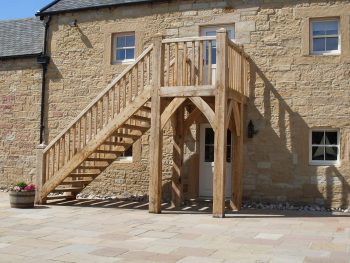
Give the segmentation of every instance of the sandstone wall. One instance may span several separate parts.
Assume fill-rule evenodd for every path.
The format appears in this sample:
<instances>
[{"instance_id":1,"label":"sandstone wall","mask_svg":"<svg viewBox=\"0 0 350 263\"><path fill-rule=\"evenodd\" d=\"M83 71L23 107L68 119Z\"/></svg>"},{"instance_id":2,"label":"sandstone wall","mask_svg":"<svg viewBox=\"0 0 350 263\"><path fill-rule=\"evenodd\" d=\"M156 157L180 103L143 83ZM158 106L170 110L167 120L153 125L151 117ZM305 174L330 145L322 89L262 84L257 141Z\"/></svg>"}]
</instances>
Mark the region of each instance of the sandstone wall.
<instances>
[{"instance_id":1,"label":"sandstone wall","mask_svg":"<svg viewBox=\"0 0 350 263\"><path fill-rule=\"evenodd\" d=\"M52 58L48 73L49 85L48 141L52 140L126 65L111 65L111 39L113 33L135 31L138 55L149 44L153 35L160 32L168 37L198 36L201 26L228 24L235 24L236 41L244 45L245 50L253 59L252 85L246 120L252 120L260 132L252 139L246 139L245 154L244 197L252 199L285 200L321 203L348 206L350 177L349 156L350 105L349 92L350 53L349 48L349 1L293 1L292 5L283 1L261 1L259 7L252 2L226 1L174 1L170 3L152 4L112 8L58 15L53 17L50 30L50 50ZM88 192L115 195L147 193L148 184L149 136L145 135L134 147L134 163L115 163L89 187ZM308 51L308 22L310 17L323 17L326 16L341 16L342 38L342 54L338 56L309 56ZM339 128L341 133L341 164L337 166L309 166L309 129L313 127L332 127ZM190 181L189 176L198 176L194 168L198 158L198 126L187 137L185 168L186 174L185 183ZM169 187L169 177L171 173L171 128L165 130L164 157L164 176L165 192ZM77 18L78 28L70 27L69 22Z\"/></svg>"},{"instance_id":2,"label":"sandstone wall","mask_svg":"<svg viewBox=\"0 0 350 263\"><path fill-rule=\"evenodd\" d=\"M0 188L5 188L21 180L29 182L35 182L35 178L36 156L35 149L39 141L40 100L41 78L41 69L37 63L35 58L17 58L19 59L0 60L0 158Z\"/></svg>"}]
</instances>

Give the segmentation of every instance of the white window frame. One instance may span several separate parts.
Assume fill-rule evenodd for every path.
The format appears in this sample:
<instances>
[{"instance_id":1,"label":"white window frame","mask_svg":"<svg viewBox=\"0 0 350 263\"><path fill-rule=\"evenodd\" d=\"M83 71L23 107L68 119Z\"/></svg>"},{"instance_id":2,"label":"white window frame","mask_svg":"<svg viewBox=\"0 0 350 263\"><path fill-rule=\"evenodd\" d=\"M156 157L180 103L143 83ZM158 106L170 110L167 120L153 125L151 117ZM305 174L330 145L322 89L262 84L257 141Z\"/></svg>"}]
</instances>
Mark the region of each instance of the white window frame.
<instances>
[{"instance_id":1,"label":"white window frame","mask_svg":"<svg viewBox=\"0 0 350 263\"><path fill-rule=\"evenodd\" d=\"M310 49L311 47L310 52L313 55L339 55L341 52L341 38L340 23L340 19L335 17L336 18L329 18L311 19L310 22ZM338 25L338 34L336 35L331 35L313 36L313 23L316 22L326 22L328 21L336 21ZM338 37L338 48L337 50L321 51L314 51L313 43L315 38L332 38L334 37Z\"/></svg>"},{"instance_id":2,"label":"white window frame","mask_svg":"<svg viewBox=\"0 0 350 263\"><path fill-rule=\"evenodd\" d=\"M315 129L310 129L309 136L309 161L310 165L320 165L318 166L325 165L339 165L340 163L340 133L339 129L325 128L313 128ZM336 147L338 148L337 155L337 160L313 160L312 157L312 148L313 146L330 147ZM324 144L312 144L312 133L315 132L337 132L337 143L336 145Z\"/></svg>"},{"instance_id":3,"label":"white window frame","mask_svg":"<svg viewBox=\"0 0 350 263\"><path fill-rule=\"evenodd\" d=\"M135 32L126 32L124 33L119 33L113 34L113 44L112 42L113 50L113 64L129 64L134 62L135 61L136 53L136 36ZM128 36L132 36L135 38L135 42L134 46L130 47L126 47L120 48L117 47L117 38L120 37L126 37ZM134 49L134 58L132 59L117 60L117 50L125 50L128 49Z\"/></svg>"}]
</instances>

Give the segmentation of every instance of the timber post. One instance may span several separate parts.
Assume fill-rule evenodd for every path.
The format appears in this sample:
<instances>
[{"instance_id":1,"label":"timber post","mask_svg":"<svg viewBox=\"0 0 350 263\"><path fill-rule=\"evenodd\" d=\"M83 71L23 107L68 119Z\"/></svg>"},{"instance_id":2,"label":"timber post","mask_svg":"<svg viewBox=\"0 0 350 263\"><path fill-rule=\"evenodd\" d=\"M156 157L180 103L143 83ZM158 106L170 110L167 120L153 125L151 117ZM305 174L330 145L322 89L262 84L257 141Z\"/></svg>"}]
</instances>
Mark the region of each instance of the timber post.
<instances>
[{"instance_id":1,"label":"timber post","mask_svg":"<svg viewBox=\"0 0 350 263\"><path fill-rule=\"evenodd\" d=\"M161 112L160 89L164 82L164 46L162 43L162 36L158 33L153 39L153 50L152 73L151 109L151 118L150 141L150 170L149 193L149 213L161 213L162 185L162 139L161 116Z\"/></svg>"},{"instance_id":2,"label":"timber post","mask_svg":"<svg viewBox=\"0 0 350 263\"><path fill-rule=\"evenodd\" d=\"M216 122L214 148L214 169L213 192L213 217L225 217L225 189L226 167L226 153L227 127L226 123L227 107L228 70L228 42L226 29L219 29L217 32L217 47L216 51L217 63L217 71L215 87L216 87L215 108L215 116Z\"/></svg>"},{"instance_id":3,"label":"timber post","mask_svg":"<svg viewBox=\"0 0 350 263\"><path fill-rule=\"evenodd\" d=\"M37 152L36 156L37 160L37 165L36 170L37 168L36 177L36 188L35 199L35 203L40 205L46 203L46 200L42 199L40 195L41 191L42 188L46 181L46 177L45 173L46 169L46 163L44 159L44 150L46 147L46 145L45 144L41 144L37 146Z\"/></svg>"},{"instance_id":4,"label":"timber post","mask_svg":"<svg viewBox=\"0 0 350 263\"><path fill-rule=\"evenodd\" d=\"M184 145L184 105L181 105L177 110L173 117L172 115L173 135L173 158L172 181L172 188L171 201L171 205L175 207L180 207L182 203L183 199L183 184L182 180L183 172L183 167Z\"/></svg>"}]
</instances>

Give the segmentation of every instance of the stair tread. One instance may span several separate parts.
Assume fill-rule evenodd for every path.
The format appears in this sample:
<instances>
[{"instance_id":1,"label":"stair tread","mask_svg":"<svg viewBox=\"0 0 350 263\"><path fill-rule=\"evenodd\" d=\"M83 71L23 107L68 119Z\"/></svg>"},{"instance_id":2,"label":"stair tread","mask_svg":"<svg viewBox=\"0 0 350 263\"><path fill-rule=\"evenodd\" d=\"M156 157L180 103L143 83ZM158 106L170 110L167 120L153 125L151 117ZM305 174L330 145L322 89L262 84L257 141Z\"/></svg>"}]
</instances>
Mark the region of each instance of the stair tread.
<instances>
[{"instance_id":1,"label":"stair tread","mask_svg":"<svg viewBox=\"0 0 350 263\"><path fill-rule=\"evenodd\" d=\"M78 191L83 190L83 187L65 187L67 188L62 187L58 187L56 188L52 191L57 192L57 191L60 192L66 192L80 190Z\"/></svg>"},{"instance_id":2,"label":"stair tread","mask_svg":"<svg viewBox=\"0 0 350 263\"><path fill-rule=\"evenodd\" d=\"M59 184L62 185L66 185L75 184L82 183L80 184L89 183L93 181L91 180L76 180L74 181L64 181Z\"/></svg>"},{"instance_id":3,"label":"stair tread","mask_svg":"<svg viewBox=\"0 0 350 263\"><path fill-rule=\"evenodd\" d=\"M95 177L96 175L96 177L101 173L72 173L68 176L75 177Z\"/></svg>"},{"instance_id":4,"label":"stair tread","mask_svg":"<svg viewBox=\"0 0 350 263\"><path fill-rule=\"evenodd\" d=\"M63 199L76 199L76 196L74 195L53 195L51 196L47 196L46 199L48 200Z\"/></svg>"},{"instance_id":5,"label":"stair tread","mask_svg":"<svg viewBox=\"0 0 350 263\"><path fill-rule=\"evenodd\" d=\"M151 127L147 126L142 126L127 124L123 124L122 127L124 128L136 130L146 131Z\"/></svg>"},{"instance_id":6,"label":"stair tread","mask_svg":"<svg viewBox=\"0 0 350 263\"><path fill-rule=\"evenodd\" d=\"M150 118L137 115L132 115L131 117L132 119L141 121L146 122L151 122L151 119Z\"/></svg>"},{"instance_id":7,"label":"stair tread","mask_svg":"<svg viewBox=\"0 0 350 263\"><path fill-rule=\"evenodd\" d=\"M138 135L129 134L119 133L113 133L113 136L116 137L129 138L134 139L138 139L141 137Z\"/></svg>"},{"instance_id":8,"label":"stair tread","mask_svg":"<svg viewBox=\"0 0 350 263\"><path fill-rule=\"evenodd\" d=\"M111 154L117 155L118 153L122 153L125 151L119 150L107 150L97 149L99 150L95 150L94 153L98 153Z\"/></svg>"},{"instance_id":9,"label":"stair tread","mask_svg":"<svg viewBox=\"0 0 350 263\"><path fill-rule=\"evenodd\" d=\"M116 158L112 158L100 157L90 157L85 160L86 161L105 161L109 162L107 161L112 161L116 160Z\"/></svg>"},{"instance_id":10,"label":"stair tread","mask_svg":"<svg viewBox=\"0 0 350 263\"><path fill-rule=\"evenodd\" d=\"M104 142L103 145L116 146L129 146L133 143L116 142Z\"/></svg>"},{"instance_id":11,"label":"stair tread","mask_svg":"<svg viewBox=\"0 0 350 263\"><path fill-rule=\"evenodd\" d=\"M151 112L151 108L147 106L144 105L140 107L140 110L147 111L147 112Z\"/></svg>"},{"instance_id":12,"label":"stair tread","mask_svg":"<svg viewBox=\"0 0 350 263\"><path fill-rule=\"evenodd\" d=\"M109 165L103 165L105 166L99 165L90 165L92 166L86 165L82 165L84 166L80 166L76 169L98 169L107 167Z\"/></svg>"}]
</instances>

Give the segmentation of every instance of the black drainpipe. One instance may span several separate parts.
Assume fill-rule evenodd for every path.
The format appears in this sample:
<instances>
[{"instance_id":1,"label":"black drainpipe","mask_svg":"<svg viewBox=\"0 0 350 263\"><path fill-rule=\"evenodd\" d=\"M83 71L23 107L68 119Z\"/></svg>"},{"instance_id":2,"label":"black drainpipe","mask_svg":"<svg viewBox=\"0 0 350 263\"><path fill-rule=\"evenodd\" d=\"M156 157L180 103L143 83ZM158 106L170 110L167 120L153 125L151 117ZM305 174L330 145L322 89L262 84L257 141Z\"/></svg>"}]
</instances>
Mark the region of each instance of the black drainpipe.
<instances>
[{"instance_id":1,"label":"black drainpipe","mask_svg":"<svg viewBox=\"0 0 350 263\"><path fill-rule=\"evenodd\" d=\"M51 16L48 16L48 18L45 24L44 47L44 48L43 52L37 57L37 62L42 65L42 81L41 96L40 127L40 144L44 144L45 143L44 139L45 127L45 107L46 87L46 79L47 65L49 64L50 58L47 54L47 44L49 24L51 20Z\"/></svg>"}]
</instances>

